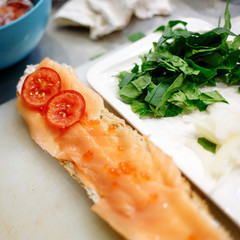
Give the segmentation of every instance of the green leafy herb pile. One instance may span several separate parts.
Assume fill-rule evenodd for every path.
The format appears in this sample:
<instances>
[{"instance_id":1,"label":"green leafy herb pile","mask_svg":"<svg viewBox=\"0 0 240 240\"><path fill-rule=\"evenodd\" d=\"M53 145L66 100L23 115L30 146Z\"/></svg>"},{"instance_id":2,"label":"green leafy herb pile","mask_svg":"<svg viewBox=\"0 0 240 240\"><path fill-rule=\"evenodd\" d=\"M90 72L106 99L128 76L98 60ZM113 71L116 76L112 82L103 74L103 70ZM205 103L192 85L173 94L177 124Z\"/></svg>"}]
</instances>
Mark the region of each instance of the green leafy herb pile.
<instances>
[{"instance_id":1,"label":"green leafy herb pile","mask_svg":"<svg viewBox=\"0 0 240 240\"><path fill-rule=\"evenodd\" d=\"M163 33L158 42L153 42L153 48L146 54L141 57L141 64L136 64L129 72L125 71L120 72L118 76L119 80L119 94L123 101L131 105L132 110L137 113L142 117L148 114L158 117L169 117L178 115L184 111L188 112L197 109L201 111L206 110L207 106L216 102L227 102L218 91L201 92L199 87L206 85L215 86L217 81L223 82L229 85L235 85L240 84L240 67L239 63L240 53L240 37L230 31L231 25L228 0L225 11L225 23L223 27L220 27L220 20L217 28L201 34L200 33L188 31L186 28L187 23L179 20L173 21L169 21L168 25L159 27L156 31L162 31ZM233 40L228 40L228 36L233 36ZM183 28L176 28L180 24Z\"/></svg>"}]
</instances>

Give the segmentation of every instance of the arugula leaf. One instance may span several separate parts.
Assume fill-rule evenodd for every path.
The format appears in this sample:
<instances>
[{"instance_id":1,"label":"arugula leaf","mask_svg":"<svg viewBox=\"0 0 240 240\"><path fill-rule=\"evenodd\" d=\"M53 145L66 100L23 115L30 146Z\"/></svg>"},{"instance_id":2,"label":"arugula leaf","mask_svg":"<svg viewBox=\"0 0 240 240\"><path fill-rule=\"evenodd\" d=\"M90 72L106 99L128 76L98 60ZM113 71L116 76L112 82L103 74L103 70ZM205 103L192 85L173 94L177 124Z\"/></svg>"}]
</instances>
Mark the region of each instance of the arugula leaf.
<instances>
[{"instance_id":1,"label":"arugula leaf","mask_svg":"<svg viewBox=\"0 0 240 240\"><path fill-rule=\"evenodd\" d=\"M164 104L168 99L171 95L173 93L180 89L180 88L182 84L184 79L184 75L182 74L180 74L168 88L166 92L163 95L155 110L155 114L157 112L160 107L164 105Z\"/></svg>"},{"instance_id":2,"label":"arugula leaf","mask_svg":"<svg viewBox=\"0 0 240 240\"><path fill-rule=\"evenodd\" d=\"M144 102L134 102L131 104L131 108L133 112L138 113L139 113L140 118L142 118L144 116L153 112L151 109L149 109L148 105Z\"/></svg>"},{"instance_id":3,"label":"arugula leaf","mask_svg":"<svg viewBox=\"0 0 240 240\"><path fill-rule=\"evenodd\" d=\"M140 92L144 89L151 83L151 79L149 75L144 75L146 76L142 76L137 79L133 81L132 82L132 83L139 91Z\"/></svg>"},{"instance_id":4,"label":"arugula leaf","mask_svg":"<svg viewBox=\"0 0 240 240\"><path fill-rule=\"evenodd\" d=\"M240 45L240 35L237 35L234 39L234 40L230 42L229 40L228 44L228 47L231 49L238 50Z\"/></svg>"},{"instance_id":5,"label":"arugula leaf","mask_svg":"<svg viewBox=\"0 0 240 240\"><path fill-rule=\"evenodd\" d=\"M215 91L201 93L199 99L203 101L203 103L207 104L208 105L218 102L223 102L228 103L222 96L219 92L215 90Z\"/></svg>"},{"instance_id":6,"label":"arugula leaf","mask_svg":"<svg viewBox=\"0 0 240 240\"><path fill-rule=\"evenodd\" d=\"M128 40L132 42L135 42L139 40L144 37L145 37L145 34L141 32L137 32L137 33L132 34L128 36Z\"/></svg>"},{"instance_id":7,"label":"arugula leaf","mask_svg":"<svg viewBox=\"0 0 240 240\"><path fill-rule=\"evenodd\" d=\"M176 116L182 112L183 110L182 108L174 104L166 102L166 104L165 104L158 109L154 111L154 116L159 117L172 117Z\"/></svg>"},{"instance_id":8,"label":"arugula leaf","mask_svg":"<svg viewBox=\"0 0 240 240\"><path fill-rule=\"evenodd\" d=\"M139 69L138 63L137 65L135 62L135 65L131 71L133 73L138 73Z\"/></svg>"},{"instance_id":9,"label":"arugula leaf","mask_svg":"<svg viewBox=\"0 0 240 240\"><path fill-rule=\"evenodd\" d=\"M135 76L137 74L130 72L132 73L128 73L127 71L127 73L119 83L119 85L118 85L120 89L127 85Z\"/></svg>"},{"instance_id":10,"label":"arugula leaf","mask_svg":"<svg viewBox=\"0 0 240 240\"><path fill-rule=\"evenodd\" d=\"M145 101L152 105L156 107L162 99L164 95L168 89L169 88L169 84L163 83L161 83L155 87L151 92L149 92L145 98Z\"/></svg>"},{"instance_id":11,"label":"arugula leaf","mask_svg":"<svg viewBox=\"0 0 240 240\"><path fill-rule=\"evenodd\" d=\"M124 101L124 102L128 103L132 103L137 97L141 95L144 89L151 83L151 79L150 76L146 75L146 76L139 77L139 78L133 81L128 84L123 86L118 92L120 96Z\"/></svg>"},{"instance_id":12,"label":"arugula leaf","mask_svg":"<svg viewBox=\"0 0 240 240\"><path fill-rule=\"evenodd\" d=\"M196 49L211 50L209 51L215 50L216 47L220 45L222 40L221 35L212 30L213 31L209 31L202 34L198 33L195 33L188 37L186 41L186 45L194 49Z\"/></svg>"},{"instance_id":13,"label":"arugula leaf","mask_svg":"<svg viewBox=\"0 0 240 240\"><path fill-rule=\"evenodd\" d=\"M193 101L189 100L186 96L182 91L178 91L178 92L173 93L167 101L171 103L173 103L177 106L182 108L182 112L181 110L182 113L183 109L192 111L196 109L196 108Z\"/></svg>"},{"instance_id":14,"label":"arugula leaf","mask_svg":"<svg viewBox=\"0 0 240 240\"><path fill-rule=\"evenodd\" d=\"M226 5L224 19L225 17L225 21L224 28L226 28L228 30L232 29L231 28L231 18L229 10L229 6L230 0L228 0Z\"/></svg>"},{"instance_id":15,"label":"arugula leaf","mask_svg":"<svg viewBox=\"0 0 240 240\"><path fill-rule=\"evenodd\" d=\"M182 91L184 92L187 99L190 100L195 100L199 99L200 93L199 88L198 90L198 85L195 83L191 82L187 82L185 83L184 83L182 87Z\"/></svg>"},{"instance_id":16,"label":"arugula leaf","mask_svg":"<svg viewBox=\"0 0 240 240\"><path fill-rule=\"evenodd\" d=\"M131 83L125 86L121 89L118 92L119 95L125 103L127 103L131 104L133 101L135 99L141 94L135 86Z\"/></svg>"},{"instance_id":17,"label":"arugula leaf","mask_svg":"<svg viewBox=\"0 0 240 240\"><path fill-rule=\"evenodd\" d=\"M158 27L154 32L160 31L163 32L166 28L168 26L162 25Z\"/></svg>"},{"instance_id":18,"label":"arugula leaf","mask_svg":"<svg viewBox=\"0 0 240 240\"><path fill-rule=\"evenodd\" d=\"M168 107L166 111L165 112L164 118L165 117L173 117L179 115L181 112L182 114L183 108L181 108L181 107L174 104L168 103Z\"/></svg>"},{"instance_id":19,"label":"arugula leaf","mask_svg":"<svg viewBox=\"0 0 240 240\"><path fill-rule=\"evenodd\" d=\"M193 68L200 71L199 77L196 82L200 85L207 83L207 80L212 79L217 73L217 69L213 68L213 69L206 68L201 66L197 64L193 61L193 60L189 59L184 60Z\"/></svg>"},{"instance_id":20,"label":"arugula leaf","mask_svg":"<svg viewBox=\"0 0 240 240\"><path fill-rule=\"evenodd\" d=\"M96 59L104 55L106 53L100 53L90 58L91 61Z\"/></svg>"},{"instance_id":21,"label":"arugula leaf","mask_svg":"<svg viewBox=\"0 0 240 240\"><path fill-rule=\"evenodd\" d=\"M216 149L217 145L214 143L210 141L205 138L201 137L202 138L198 138L198 143L205 149L213 153L216 153Z\"/></svg>"},{"instance_id":22,"label":"arugula leaf","mask_svg":"<svg viewBox=\"0 0 240 240\"><path fill-rule=\"evenodd\" d=\"M168 22L168 26L171 28L175 27L176 25L181 24L185 27L187 24L187 22L179 20L171 20Z\"/></svg>"},{"instance_id":23,"label":"arugula leaf","mask_svg":"<svg viewBox=\"0 0 240 240\"><path fill-rule=\"evenodd\" d=\"M140 57L141 63L135 64L129 72L123 71L119 73L119 94L123 101L130 104L133 111L137 113L142 117L148 114L158 117L166 117L175 116L181 113L192 111L196 109L202 111L206 110L208 106L217 102L221 102L228 103L217 90L209 92L201 92L201 87L207 85L216 86L218 82L222 82L230 86L240 84L240 35L231 32L231 19L229 9L229 0L228 0L225 10L224 20L225 22L223 27L220 26L221 18L219 18L218 26L212 30L202 33L188 31L186 27L187 23L180 20L170 20L166 26L161 26L154 31L162 31L162 35L157 42L153 42L153 47L146 53ZM233 40L229 41L229 36L233 36Z\"/></svg>"},{"instance_id":24,"label":"arugula leaf","mask_svg":"<svg viewBox=\"0 0 240 240\"><path fill-rule=\"evenodd\" d=\"M178 92L173 93L168 100L168 102L172 102L185 103L187 100L187 98L185 94L181 91L176 91Z\"/></svg>"},{"instance_id":25,"label":"arugula leaf","mask_svg":"<svg viewBox=\"0 0 240 240\"><path fill-rule=\"evenodd\" d=\"M159 53L159 55L165 63L167 63L172 66L176 69L178 69L184 73L184 74L189 75L197 75L199 72L199 70L196 70L192 68L181 58L168 52L162 52L164 53Z\"/></svg>"},{"instance_id":26,"label":"arugula leaf","mask_svg":"<svg viewBox=\"0 0 240 240\"><path fill-rule=\"evenodd\" d=\"M167 26L163 25L157 28L154 32L161 31L163 31L168 27L172 28L179 24L181 24L185 27L187 24L187 22L179 20L171 20L169 21Z\"/></svg>"},{"instance_id":27,"label":"arugula leaf","mask_svg":"<svg viewBox=\"0 0 240 240\"><path fill-rule=\"evenodd\" d=\"M238 65L233 69L232 70L229 74L228 77L229 80L228 83L229 86L236 85L240 85L240 66Z\"/></svg>"},{"instance_id":28,"label":"arugula leaf","mask_svg":"<svg viewBox=\"0 0 240 240\"><path fill-rule=\"evenodd\" d=\"M129 74L129 72L125 71L121 71L121 73L120 71L118 75L115 76L121 80L123 80L125 76Z\"/></svg>"}]
</instances>

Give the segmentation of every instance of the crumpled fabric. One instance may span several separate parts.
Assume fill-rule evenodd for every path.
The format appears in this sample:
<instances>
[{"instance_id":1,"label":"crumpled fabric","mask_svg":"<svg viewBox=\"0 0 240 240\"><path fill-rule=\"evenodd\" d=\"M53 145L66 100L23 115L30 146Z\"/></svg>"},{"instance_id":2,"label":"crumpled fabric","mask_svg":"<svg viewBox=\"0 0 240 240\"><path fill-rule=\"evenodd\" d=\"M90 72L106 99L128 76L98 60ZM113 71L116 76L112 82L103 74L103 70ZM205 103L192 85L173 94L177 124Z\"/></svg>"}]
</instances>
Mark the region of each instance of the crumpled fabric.
<instances>
[{"instance_id":1,"label":"crumpled fabric","mask_svg":"<svg viewBox=\"0 0 240 240\"><path fill-rule=\"evenodd\" d=\"M125 28L128 24L130 20L133 15L141 19L151 18L155 15L170 15L172 12L172 10L168 0L71 0L66 3L56 12L55 16L55 20L58 25L63 26L82 26L90 28L90 39L97 39L109 34L115 31Z\"/></svg>"}]
</instances>

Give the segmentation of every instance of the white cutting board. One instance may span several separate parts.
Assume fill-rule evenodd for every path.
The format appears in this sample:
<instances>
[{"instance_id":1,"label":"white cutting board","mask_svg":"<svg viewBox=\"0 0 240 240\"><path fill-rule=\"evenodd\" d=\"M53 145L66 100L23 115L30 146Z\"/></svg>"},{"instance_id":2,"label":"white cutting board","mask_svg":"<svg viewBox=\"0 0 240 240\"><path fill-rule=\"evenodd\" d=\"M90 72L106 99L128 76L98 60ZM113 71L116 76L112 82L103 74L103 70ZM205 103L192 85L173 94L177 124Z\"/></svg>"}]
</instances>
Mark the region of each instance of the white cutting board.
<instances>
[{"instance_id":1,"label":"white cutting board","mask_svg":"<svg viewBox=\"0 0 240 240\"><path fill-rule=\"evenodd\" d=\"M26 125L15 109L15 99L0 106L0 210L0 239L3 240L49 240L78 240L82 239L87 240L94 240L105 239L103 240L121 239L109 226L90 210L92 203L88 198L85 192L76 181L71 178L63 167L58 162L45 152L32 141ZM77 71L81 74L81 69Z\"/></svg>"},{"instance_id":2,"label":"white cutting board","mask_svg":"<svg viewBox=\"0 0 240 240\"><path fill-rule=\"evenodd\" d=\"M15 99L0 106L0 240L107 240L121 240L122 238L117 234L104 222L94 213L90 209L93 203L88 198L85 192L76 181L71 178L63 167L53 158L34 143L29 134L26 124L17 112L15 108ZM240 230L225 216L215 207L211 203L211 206L218 220L223 223L226 227L233 235L233 239L240 240ZM101 59L86 63L75 71L83 83L89 86L86 80L86 74L90 67ZM110 111L116 113L110 106L106 104Z\"/></svg>"}]
</instances>

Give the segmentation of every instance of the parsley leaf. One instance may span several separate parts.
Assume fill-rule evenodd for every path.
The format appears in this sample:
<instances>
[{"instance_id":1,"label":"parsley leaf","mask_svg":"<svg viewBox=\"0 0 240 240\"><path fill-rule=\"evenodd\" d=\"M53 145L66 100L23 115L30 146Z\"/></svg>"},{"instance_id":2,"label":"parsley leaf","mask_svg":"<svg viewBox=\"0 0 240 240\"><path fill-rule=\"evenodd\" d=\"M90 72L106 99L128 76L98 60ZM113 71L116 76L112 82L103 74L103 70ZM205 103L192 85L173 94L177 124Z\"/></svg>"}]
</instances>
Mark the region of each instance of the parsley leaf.
<instances>
[{"instance_id":1,"label":"parsley leaf","mask_svg":"<svg viewBox=\"0 0 240 240\"><path fill-rule=\"evenodd\" d=\"M90 58L91 61L96 59L104 55L106 53L100 53Z\"/></svg>"},{"instance_id":2,"label":"parsley leaf","mask_svg":"<svg viewBox=\"0 0 240 240\"><path fill-rule=\"evenodd\" d=\"M128 40L132 42L135 42L139 40L144 37L145 37L145 34L141 32L137 32L137 33L132 34L128 36Z\"/></svg>"},{"instance_id":3,"label":"parsley leaf","mask_svg":"<svg viewBox=\"0 0 240 240\"><path fill-rule=\"evenodd\" d=\"M205 138L201 137L202 138L198 138L198 143L205 149L213 153L216 153L216 149L217 145L214 143L213 143Z\"/></svg>"}]
</instances>

